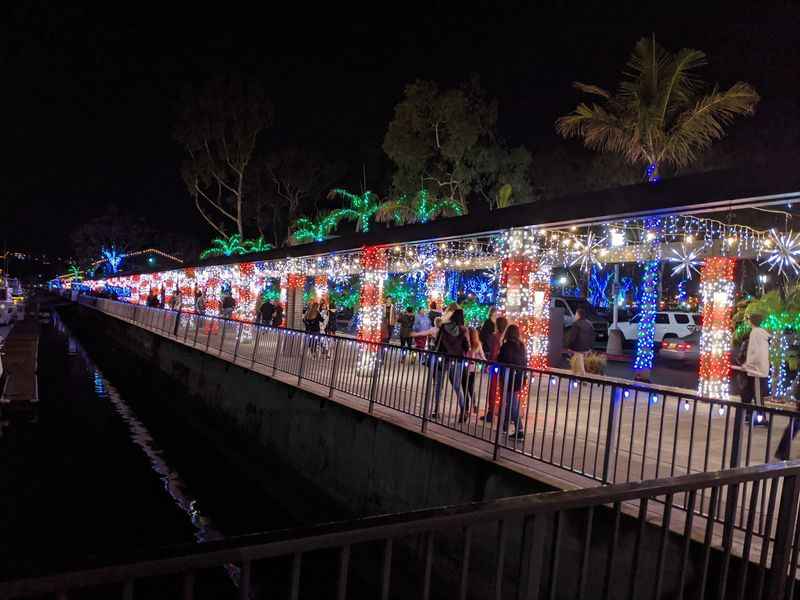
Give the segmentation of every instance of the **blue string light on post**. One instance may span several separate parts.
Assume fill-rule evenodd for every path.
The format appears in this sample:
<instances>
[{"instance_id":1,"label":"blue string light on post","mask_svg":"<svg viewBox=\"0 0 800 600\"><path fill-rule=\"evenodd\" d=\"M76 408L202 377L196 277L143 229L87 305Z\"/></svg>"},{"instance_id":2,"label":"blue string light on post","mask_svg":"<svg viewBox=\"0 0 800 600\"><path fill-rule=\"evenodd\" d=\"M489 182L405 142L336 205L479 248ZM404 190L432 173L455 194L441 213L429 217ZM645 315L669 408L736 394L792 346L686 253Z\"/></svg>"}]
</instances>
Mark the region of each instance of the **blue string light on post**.
<instances>
[{"instance_id":1,"label":"blue string light on post","mask_svg":"<svg viewBox=\"0 0 800 600\"><path fill-rule=\"evenodd\" d=\"M650 371L653 367L654 353L655 317L658 305L658 282L660 270L660 263L657 259L646 262L642 286L640 321L638 325L638 334L636 354L633 368L638 372Z\"/></svg>"}]
</instances>

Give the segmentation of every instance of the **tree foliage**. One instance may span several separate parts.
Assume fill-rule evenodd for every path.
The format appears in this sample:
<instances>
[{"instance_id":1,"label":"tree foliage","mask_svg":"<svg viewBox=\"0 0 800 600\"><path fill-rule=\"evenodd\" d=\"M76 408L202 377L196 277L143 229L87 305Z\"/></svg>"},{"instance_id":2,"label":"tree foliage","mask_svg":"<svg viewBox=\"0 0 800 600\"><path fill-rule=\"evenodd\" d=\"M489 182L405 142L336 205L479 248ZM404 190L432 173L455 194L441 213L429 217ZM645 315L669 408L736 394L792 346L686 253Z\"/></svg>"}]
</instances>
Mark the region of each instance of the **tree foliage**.
<instances>
[{"instance_id":1,"label":"tree foliage","mask_svg":"<svg viewBox=\"0 0 800 600\"><path fill-rule=\"evenodd\" d=\"M292 228L291 241L298 244L324 241L336 228L342 218L340 211L333 211L318 215L315 219L304 217L298 218L293 224Z\"/></svg>"},{"instance_id":2,"label":"tree foliage","mask_svg":"<svg viewBox=\"0 0 800 600\"><path fill-rule=\"evenodd\" d=\"M259 134L273 123L273 108L259 84L236 77L219 77L211 80L187 101L175 128L174 136L189 155L182 167L182 176L197 209L209 225L221 236L228 237L231 230L243 237L247 196L246 179Z\"/></svg>"},{"instance_id":3,"label":"tree foliage","mask_svg":"<svg viewBox=\"0 0 800 600\"><path fill-rule=\"evenodd\" d=\"M470 82L458 88L442 90L435 82L417 80L406 87L404 97L398 104L384 140L383 149L396 166L393 181L393 192L398 197L405 195L411 197L420 189L428 189L434 196L449 198L465 206L471 194L479 193L490 199L494 197L498 188L511 181L501 181L505 170L525 180L530 157L524 149L507 150L496 140L497 103L486 96L474 77Z\"/></svg>"},{"instance_id":4,"label":"tree foliage","mask_svg":"<svg viewBox=\"0 0 800 600\"><path fill-rule=\"evenodd\" d=\"M412 196L403 195L396 199L388 200L380 205L376 215L376 221L387 223L394 223L400 225L411 223L426 223L436 219L441 216L448 217L466 214L466 207L462 202L446 197L435 197L428 190L422 189Z\"/></svg>"},{"instance_id":5,"label":"tree foliage","mask_svg":"<svg viewBox=\"0 0 800 600\"><path fill-rule=\"evenodd\" d=\"M71 234L72 246L80 264L85 265L100 258L104 248L114 248L119 252L141 249L154 243L157 237L155 231L141 220L121 211L114 205L110 205L103 214L77 227Z\"/></svg>"},{"instance_id":6,"label":"tree foliage","mask_svg":"<svg viewBox=\"0 0 800 600\"><path fill-rule=\"evenodd\" d=\"M370 224L373 218L378 211L380 206L378 196L370 191L366 191L360 194L354 194L339 188L330 191L328 199L341 198L347 201L347 207L333 211L337 219L343 219L356 222L356 232L365 232L369 231Z\"/></svg>"},{"instance_id":7,"label":"tree foliage","mask_svg":"<svg viewBox=\"0 0 800 600\"><path fill-rule=\"evenodd\" d=\"M706 55L700 50L683 49L673 54L657 44L654 37L640 39L634 48L623 74L624 78L615 94L598 86L575 82L575 88L600 99L596 102L579 104L573 112L556 120L556 129L565 138L580 137L588 148L622 155L630 163L648 165L648 177L655 179L659 167L664 165L679 168L692 164L714 141L723 137L725 128L736 116L752 114L760 98L750 84L739 81L724 91L714 85L709 91L696 71L707 64Z\"/></svg>"},{"instance_id":8,"label":"tree foliage","mask_svg":"<svg viewBox=\"0 0 800 600\"><path fill-rule=\"evenodd\" d=\"M316 211L318 201L328 190L339 174L341 168L337 162L327 160L297 145L288 145L257 159L253 165L250 181L250 186L256 199L252 216L261 235L270 236L277 247L289 238L289 226L305 211Z\"/></svg>"}]
</instances>

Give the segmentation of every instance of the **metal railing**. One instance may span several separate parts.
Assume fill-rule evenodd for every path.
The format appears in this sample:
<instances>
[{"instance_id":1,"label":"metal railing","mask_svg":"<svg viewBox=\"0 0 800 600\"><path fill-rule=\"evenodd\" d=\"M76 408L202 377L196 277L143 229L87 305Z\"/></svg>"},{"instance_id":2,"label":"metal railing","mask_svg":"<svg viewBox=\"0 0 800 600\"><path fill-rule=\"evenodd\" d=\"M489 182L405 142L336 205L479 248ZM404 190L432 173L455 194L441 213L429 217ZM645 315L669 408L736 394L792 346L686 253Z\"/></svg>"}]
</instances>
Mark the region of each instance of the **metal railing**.
<instances>
[{"instance_id":1,"label":"metal railing","mask_svg":"<svg viewBox=\"0 0 800 600\"><path fill-rule=\"evenodd\" d=\"M541 371L442 355L434 352L259 325L251 322L160 309L88 297L82 301L106 313L214 355L331 398L361 400L368 411L379 417L403 414L423 432L431 428L468 442L496 459L533 460L571 472L585 481L606 484L651 479L768 463L779 450L790 458L798 412L773 408L758 408L732 401L709 400L683 390L604 377L581 377L559 370ZM692 508L699 515L713 514L711 499L703 494ZM746 509L739 505L737 527L745 527ZM676 507L687 508L687 497L676 500ZM767 506L762 498L758 513L765 514Z\"/></svg>"},{"instance_id":2,"label":"metal railing","mask_svg":"<svg viewBox=\"0 0 800 600\"><path fill-rule=\"evenodd\" d=\"M175 597L192 600L196 589L207 586L208 576L224 567L238 587L238 597L328 597L411 597L580 598L755 598L771 600L794 598L796 587L800 461L565 492L556 492L426 510L244 537L173 549L135 560L111 561L62 574L0 583L1 599L53 594L62 600L83 588L104 587L104 597L149 597L149 590L176 590ZM730 514L723 510L722 522L672 510L677 497L687 496L690 507L705 496L716 499L744 494L745 489L754 490L744 530L737 531ZM767 502L766 529L776 532L773 540L758 535L754 510L762 496ZM661 508L655 518L650 509L654 504ZM684 532L683 538L672 536L675 529Z\"/></svg>"}]
</instances>

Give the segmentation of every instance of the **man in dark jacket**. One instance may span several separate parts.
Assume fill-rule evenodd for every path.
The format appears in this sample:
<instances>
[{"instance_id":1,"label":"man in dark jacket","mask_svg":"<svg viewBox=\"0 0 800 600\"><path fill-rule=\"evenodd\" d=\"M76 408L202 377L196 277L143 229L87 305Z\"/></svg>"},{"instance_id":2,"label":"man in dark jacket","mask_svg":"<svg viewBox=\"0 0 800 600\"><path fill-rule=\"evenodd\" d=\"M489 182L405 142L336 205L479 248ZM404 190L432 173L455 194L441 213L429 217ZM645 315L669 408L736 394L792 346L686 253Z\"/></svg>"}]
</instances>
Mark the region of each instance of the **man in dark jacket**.
<instances>
[{"instance_id":1,"label":"man in dark jacket","mask_svg":"<svg viewBox=\"0 0 800 600\"><path fill-rule=\"evenodd\" d=\"M573 373L579 376L586 376L584 359L586 354L592 349L594 343L595 335L592 325L585 317L585 313L582 308L578 308L576 312L576 318L567 334L566 341L566 347L572 351L573 356L572 367Z\"/></svg>"},{"instance_id":2,"label":"man in dark jacket","mask_svg":"<svg viewBox=\"0 0 800 600\"><path fill-rule=\"evenodd\" d=\"M259 321L260 323L268 326L272 325L272 319L275 309L274 305L272 304L271 300L266 300L261 306L259 310Z\"/></svg>"}]
</instances>

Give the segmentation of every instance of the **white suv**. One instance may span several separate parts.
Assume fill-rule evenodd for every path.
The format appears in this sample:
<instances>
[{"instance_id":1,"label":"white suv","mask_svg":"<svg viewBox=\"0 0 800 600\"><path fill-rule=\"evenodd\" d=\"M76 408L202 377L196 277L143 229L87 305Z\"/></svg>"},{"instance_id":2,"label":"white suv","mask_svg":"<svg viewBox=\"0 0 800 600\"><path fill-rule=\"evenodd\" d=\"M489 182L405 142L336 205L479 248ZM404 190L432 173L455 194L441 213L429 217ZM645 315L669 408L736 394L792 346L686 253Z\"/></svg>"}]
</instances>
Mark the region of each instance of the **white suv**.
<instances>
[{"instance_id":1,"label":"white suv","mask_svg":"<svg viewBox=\"0 0 800 600\"><path fill-rule=\"evenodd\" d=\"M677 312L668 311L655 313L655 325L654 342L660 342L666 338L684 338L698 330L701 322L700 315L695 313ZM638 334L638 324L642 314L638 314L626 322L619 322L618 326L626 341L636 341Z\"/></svg>"}]
</instances>

